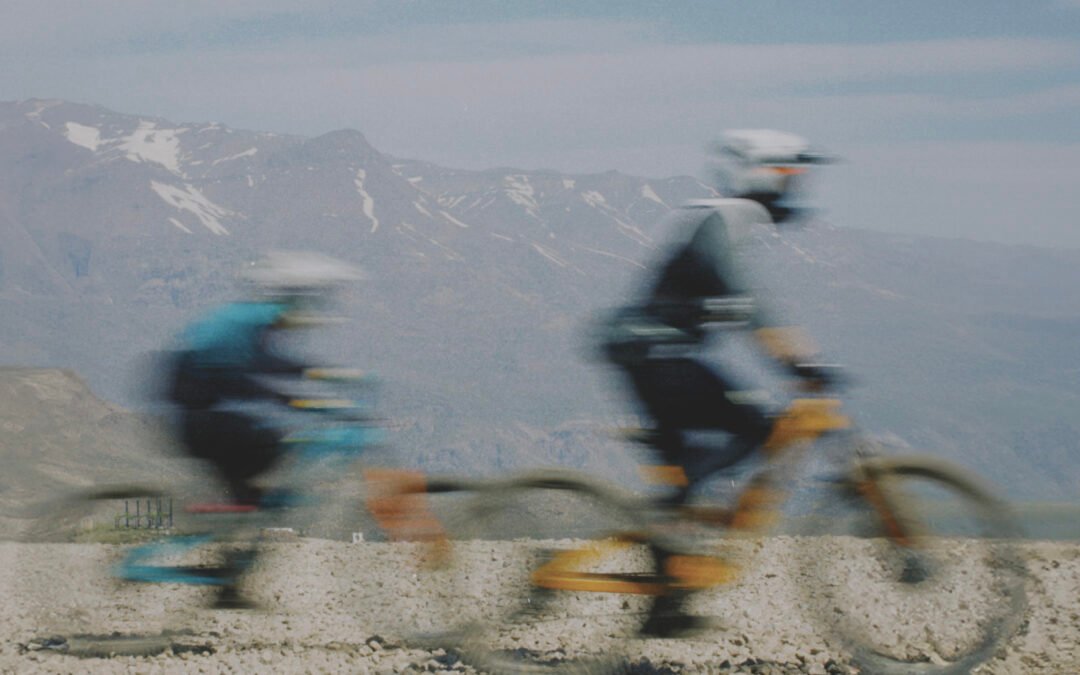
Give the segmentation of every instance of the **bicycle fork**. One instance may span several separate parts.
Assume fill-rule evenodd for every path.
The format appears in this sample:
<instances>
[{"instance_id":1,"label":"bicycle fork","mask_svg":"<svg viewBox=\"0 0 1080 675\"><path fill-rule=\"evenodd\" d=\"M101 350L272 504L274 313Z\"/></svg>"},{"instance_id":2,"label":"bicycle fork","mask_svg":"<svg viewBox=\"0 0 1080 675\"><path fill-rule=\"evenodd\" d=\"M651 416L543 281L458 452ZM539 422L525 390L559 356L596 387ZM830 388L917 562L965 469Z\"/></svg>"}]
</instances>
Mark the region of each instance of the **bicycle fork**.
<instances>
[{"instance_id":1,"label":"bicycle fork","mask_svg":"<svg viewBox=\"0 0 1080 675\"><path fill-rule=\"evenodd\" d=\"M904 514L904 497L888 489L878 472L867 466L858 466L852 477L851 486L858 497L864 500L874 512L882 526L885 537L902 551L903 566L897 579L903 584L916 584L931 578L932 572L929 563L919 545L919 532L916 523Z\"/></svg>"}]
</instances>

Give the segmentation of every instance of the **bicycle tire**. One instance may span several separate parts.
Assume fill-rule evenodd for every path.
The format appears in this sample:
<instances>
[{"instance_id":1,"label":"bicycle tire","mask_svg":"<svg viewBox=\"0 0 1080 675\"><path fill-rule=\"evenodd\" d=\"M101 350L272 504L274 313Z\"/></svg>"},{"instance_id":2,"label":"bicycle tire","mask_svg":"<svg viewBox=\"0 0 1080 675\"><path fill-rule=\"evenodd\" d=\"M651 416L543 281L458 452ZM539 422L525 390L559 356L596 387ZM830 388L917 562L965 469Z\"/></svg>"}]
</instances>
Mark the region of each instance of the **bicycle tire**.
<instances>
[{"instance_id":1,"label":"bicycle tire","mask_svg":"<svg viewBox=\"0 0 1080 675\"><path fill-rule=\"evenodd\" d=\"M48 650L77 657L146 656L172 649L194 651L211 648L196 629L205 623L199 618L199 608L205 605L209 587L184 584L133 583L119 579L115 570L135 548L171 540L173 533L162 528L138 529L112 529L116 500L169 500L169 494L156 488L134 485L95 488L45 502L33 509L38 515L23 530L16 564L18 580L14 598L32 630L18 639L30 651ZM182 563L195 569L208 564L205 550L188 555Z\"/></svg>"},{"instance_id":2,"label":"bicycle tire","mask_svg":"<svg viewBox=\"0 0 1080 675\"><path fill-rule=\"evenodd\" d=\"M1006 505L975 480L948 463L925 457L876 458L861 461L849 478L836 482L823 502L799 529L794 549L797 559L796 583L809 619L869 673L947 675L966 673L989 659L1018 628L1025 604L1025 570L1015 542L1018 530ZM870 476L880 498L856 489L858 476Z\"/></svg>"},{"instance_id":3,"label":"bicycle tire","mask_svg":"<svg viewBox=\"0 0 1080 675\"><path fill-rule=\"evenodd\" d=\"M544 471L524 475L486 488L462 512L462 529L453 543L453 567L457 571L448 596L454 599L456 646L464 661L486 673L550 673L560 675L600 675L620 671L627 662L627 639L639 629L649 597L640 595L538 589L530 582L530 574L561 551L571 550L613 534L643 531L643 521L619 491L570 472ZM645 543L637 542L623 545L606 557L607 571L653 573L654 563Z\"/></svg>"}]
</instances>

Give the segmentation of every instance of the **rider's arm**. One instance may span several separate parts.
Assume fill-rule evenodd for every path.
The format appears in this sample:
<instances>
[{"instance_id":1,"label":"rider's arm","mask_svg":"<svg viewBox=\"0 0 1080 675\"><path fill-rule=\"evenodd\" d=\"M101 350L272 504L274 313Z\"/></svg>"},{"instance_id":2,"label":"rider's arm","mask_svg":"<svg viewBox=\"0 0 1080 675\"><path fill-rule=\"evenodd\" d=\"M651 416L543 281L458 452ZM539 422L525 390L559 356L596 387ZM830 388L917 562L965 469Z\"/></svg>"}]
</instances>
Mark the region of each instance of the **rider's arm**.
<instances>
[{"instance_id":1,"label":"rider's arm","mask_svg":"<svg viewBox=\"0 0 1080 675\"><path fill-rule=\"evenodd\" d=\"M799 364L809 362L816 359L818 352L814 344L799 326L759 325L754 330L755 339L765 352L773 359L787 366L794 368Z\"/></svg>"},{"instance_id":2,"label":"rider's arm","mask_svg":"<svg viewBox=\"0 0 1080 675\"><path fill-rule=\"evenodd\" d=\"M302 375L308 366L298 361L269 352L266 352L260 355L257 364L257 369L260 373L278 375L294 375L298 376Z\"/></svg>"},{"instance_id":3,"label":"rider's arm","mask_svg":"<svg viewBox=\"0 0 1080 675\"><path fill-rule=\"evenodd\" d=\"M275 326L265 329L260 335L255 346L255 351L252 365L254 373L269 375L288 375L301 376L308 365L294 359L284 356L274 349L272 345L273 336L283 329Z\"/></svg>"},{"instance_id":4,"label":"rider's arm","mask_svg":"<svg viewBox=\"0 0 1080 675\"><path fill-rule=\"evenodd\" d=\"M269 374L265 371L263 372L244 373L232 379L229 386L231 395L240 398L251 400L265 400L276 401L280 403L288 403L293 398L275 388L258 376Z\"/></svg>"},{"instance_id":5,"label":"rider's arm","mask_svg":"<svg viewBox=\"0 0 1080 675\"><path fill-rule=\"evenodd\" d=\"M815 361L818 350L814 343L798 326L788 325L778 319L762 299L759 292L754 294L733 250L733 233L727 231L727 225L719 213L713 213L699 227L690 245L697 258L706 263L715 275L714 290L717 296L726 296L723 302L714 301L710 298L704 298L705 317L709 317L710 301L718 306L719 311L713 313L721 319L725 310L736 319L741 311L746 313L746 325L751 329L758 344L770 358L787 368L800 373L799 364ZM731 301L742 297L746 302Z\"/></svg>"}]
</instances>

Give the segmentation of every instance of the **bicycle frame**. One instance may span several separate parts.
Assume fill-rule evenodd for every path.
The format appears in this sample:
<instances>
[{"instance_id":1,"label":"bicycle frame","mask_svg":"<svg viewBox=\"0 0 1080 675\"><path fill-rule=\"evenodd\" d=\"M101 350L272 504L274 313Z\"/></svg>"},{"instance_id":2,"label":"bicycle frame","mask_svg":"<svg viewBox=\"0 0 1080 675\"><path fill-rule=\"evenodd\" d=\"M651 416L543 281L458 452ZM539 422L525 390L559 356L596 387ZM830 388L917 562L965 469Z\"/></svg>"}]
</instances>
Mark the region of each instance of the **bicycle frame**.
<instances>
[{"instance_id":1,"label":"bicycle frame","mask_svg":"<svg viewBox=\"0 0 1080 675\"><path fill-rule=\"evenodd\" d=\"M293 408L328 416L331 424L309 428L289 435L283 441L288 455L296 460L283 487L268 493L259 506L227 503L221 504L200 504L189 506L185 511L197 519L208 523L206 531L195 534L174 536L132 548L113 569L113 576L130 582L202 585L222 585L232 583L237 573L243 575L255 556L244 557L243 550L236 559L242 564L230 573L222 568L155 564L155 560L184 554L214 542L227 541L232 534L242 529L259 530L271 524L285 508L301 505L310 505L319 500L316 493L304 490L316 469L325 469L328 464L349 465L380 439L379 430L371 425L368 418L354 414L363 408L358 402L340 399L302 399L291 402ZM258 544L254 541L246 550L249 555Z\"/></svg>"},{"instance_id":2,"label":"bicycle frame","mask_svg":"<svg viewBox=\"0 0 1080 675\"><path fill-rule=\"evenodd\" d=\"M530 581L537 587L554 590L648 595L661 595L672 589L699 590L731 583L738 579L741 570L737 565L713 556L672 554L664 556L664 574L643 576L579 571L609 554L645 540L639 534L625 533L605 541L593 542L585 547L559 552L549 561L532 572ZM850 419L839 412L841 400L826 398L798 398L779 417L763 446L770 466L754 476L738 496L733 509L711 507L684 507L678 512L681 518L749 534L766 532L777 520L789 492L776 484L769 468L796 448L804 447L824 434L851 427ZM676 466L652 467L651 476L663 484L686 485L686 477L681 468ZM882 495L870 477L865 482L868 495ZM889 509L882 497L878 502L883 510Z\"/></svg>"}]
</instances>

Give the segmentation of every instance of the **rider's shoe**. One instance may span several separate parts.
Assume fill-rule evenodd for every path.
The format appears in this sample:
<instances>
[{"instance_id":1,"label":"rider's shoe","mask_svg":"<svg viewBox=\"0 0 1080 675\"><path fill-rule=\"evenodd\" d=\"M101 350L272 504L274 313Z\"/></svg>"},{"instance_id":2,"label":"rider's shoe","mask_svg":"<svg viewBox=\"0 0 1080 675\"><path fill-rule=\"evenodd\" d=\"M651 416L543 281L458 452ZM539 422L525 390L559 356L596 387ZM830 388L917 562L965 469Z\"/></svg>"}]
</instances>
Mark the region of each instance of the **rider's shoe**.
<instances>
[{"instance_id":1,"label":"rider's shoe","mask_svg":"<svg viewBox=\"0 0 1080 675\"><path fill-rule=\"evenodd\" d=\"M700 634L708 625L708 621L703 617L686 614L683 607L687 595L683 593L674 593L657 597L645 622L639 630L641 636L647 638L672 639L685 638Z\"/></svg>"},{"instance_id":2,"label":"rider's shoe","mask_svg":"<svg viewBox=\"0 0 1080 675\"><path fill-rule=\"evenodd\" d=\"M676 639L692 637L701 633L708 627L706 618L698 616L678 613L664 616L650 615L639 631L641 637L663 639Z\"/></svg>"},{"instance_id":3,"label":"rider's shoe","mask_svg":"<svg viewBox=\"0 0 1080 675\"><path fill-rule=\"evenodd\" d=\"M301 501L300 496L286 488L276 488L266 490L261 492L258 503L258 507L262 509L278 509L298 505Z\"/></svg>"},{"instance_id":4,"label":"rider's shoe","mask_svg":"<svg viewBox=\"0 0 1080 675\"><path fill-rule=\"evenodd\" d=\"M241 594L236 586L229 584L221 586L211 606L212 609L227 610L248 610L257 609L258 605L253 601L245 597Z\"/></svg>"}]
</instances>

